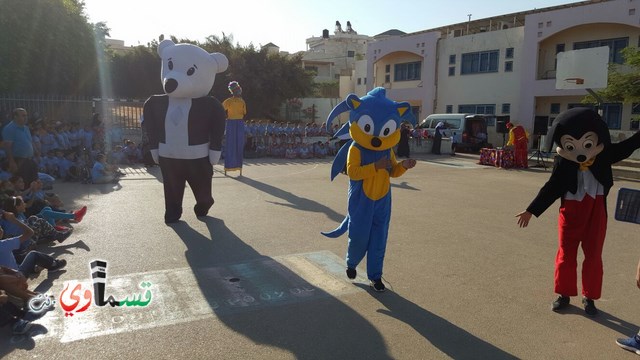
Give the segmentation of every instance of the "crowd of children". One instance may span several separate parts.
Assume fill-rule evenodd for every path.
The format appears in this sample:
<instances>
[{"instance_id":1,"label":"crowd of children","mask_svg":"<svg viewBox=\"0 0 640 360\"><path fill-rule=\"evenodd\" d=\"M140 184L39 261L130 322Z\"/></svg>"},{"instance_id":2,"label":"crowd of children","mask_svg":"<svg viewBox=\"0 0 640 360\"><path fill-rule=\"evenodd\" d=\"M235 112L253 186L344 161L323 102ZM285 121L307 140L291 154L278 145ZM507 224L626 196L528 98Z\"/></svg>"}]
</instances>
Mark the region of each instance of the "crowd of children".
<instances>
[{"instance_id":1,"label":"crowd of children","mask_svg":"<svg viewBox=\"0 0 640 360\"><path fill-rule=\"evenodd\" d=\"M142 145L126 139L115 143L112 137L106 136L98 118L94 117L90 125L82 126L76 123L49 122L38 120L29 122L34 151L34 160L40 173L39 179L26 185L22 178L10 172L6 163L0 172L0 326L10 324L14 335L27 333L31 326L30 320L39 315L29 312L29 301L45 301L44 311L50 310L54 306L48 295L40 294L29 287L28 278L46 269L50 273L59 271L67 265L65 260L52 257L37 249L65 241L73 232L72 223L80 222L87 210L86 206L74 211L65 211L63 202L56 195L45 190L50 190L54 180L93 183L117 182L120 176L117 166L143 163ZM309 124L267 123L249 121L245 128L247 155L301 159L318 158L333 155L336 150L330 141L331 134L321 125ZM44 185L41 179L51 178L51 183ZM0 161L7 160L0 150Z\"/></svg>"},{"instance_id":2,"label":"crowd of children","mask_svg":"<svg viewBox=\"0 0 640 360\"><path fill-rule=\"evenodd\" d=\"M24 334L31 328L31 322L27 319L33 319L43 313L30 311L29 302L32 308L38 308L45 312L53 308L54 301L48 301L44 304L33 305L34 301L45 301L49 297L29 289L28 278L39 273L45 269L50 273L59 271L66 266L66 259L57 259L38 250L38 248L47 247L56 242L61 243L71 236L73 229L71 223L80 223L87 211L86 205L75 211L69 212L62 208L64 204L55 194L43 192L41 180L34 181L26 189L23 179L13 175L8 181L0 181L0 269L0 325L10 324L14 335Z\"/></svg>"},{"instance_id":3,"label":"crowd of children","mask_svg":"<svg viewBox=\"0 0 640 360\"><path fill-rule=\"evenodd\" d=\"M52 182L45 185L41 179L91 182L101 176L113 174L108 180L113 182L117 177L116 169L106 164L104 136L99 119L95 115L90 126L81 127L77 124L65 124L58 121L53 125L46 121L34 119L27 124L31 141L25 143L33 147L33 160L39 172L37 179L27 184L17 172L10 172L8 154L0 150L0 163L2 167L0 174L0 326L11 325L12 333L17 335L26 333L32 325L30 321L54 307L54 303L49 296L30 289L28 278L45 270L52 274L66 267L65 259L57 259L39 250L65 241L72 235L74 223L79 223L87 212L86 206L71 212L66 210L64 204L56 194L51 192ZM30 308L42 309L35 314ZM25 109L15 109L24 113ZM99 173L94 170L103 168ZM4 121L3 126L11 122Z\"/></svg>"},{"instance_id":4,"label":"crowd of children","mask_svg":"<svg viewBox=\"0 0 640 360\"><path fill-rule=\"evenodd\" d=\"M274 122L264 123L260 120L258 121L249 121L245 123L245 157L249 158L264 157L295 159L325 158L323 157L334 155L336 151L336 143L329 140L338 128L336 125L331 133L327 131L324 126L313 123L304 125L301 123L294 124L287 122Z\"/></svg>"}]
</instances>

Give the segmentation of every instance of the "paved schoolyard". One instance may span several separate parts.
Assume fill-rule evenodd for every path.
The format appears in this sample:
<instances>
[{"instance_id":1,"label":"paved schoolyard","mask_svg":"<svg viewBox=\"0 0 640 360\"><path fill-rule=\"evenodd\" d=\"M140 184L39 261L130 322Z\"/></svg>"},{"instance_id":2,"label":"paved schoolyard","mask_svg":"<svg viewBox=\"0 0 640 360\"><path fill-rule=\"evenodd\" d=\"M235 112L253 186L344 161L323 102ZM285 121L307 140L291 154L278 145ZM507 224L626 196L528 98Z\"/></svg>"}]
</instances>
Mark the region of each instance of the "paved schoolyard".
<instances>
[{"instance_id":1,"label":"paved schoolyard","mask_svg":"<svg viewBox=\"0 0 640 360\"><path fill-rule=\"evenodd\" d=\"M584 316L577 298L566 315L551 312L553 268L557 237L557 203L525 229L518 229L514 215L525 208L550 174L542 169L506 170L477 165L472 157L419 155L417 167L393 182L393 211L384 275L389 291L382 294L372 293L366 284L364 262L359 268L359 278L353 283L342 274L346 237L326 239L318 232L333 229L343 218L346 207L347 179L343 176L329 182L330 160L296 161L265 159L247 160L241 179L233 172L226 177L217 171L213 179L215 204L208 218L199 220L192 215L193 196L186 189L184 222L171 227L164 225L162 188L158 169L129 169L119 185L59 184L55 189L72 209L85 203L90 209L70 239L45 251L69 260L68 270L50 279L45 272L32 282L57 296L64 292L66 284L92 290L89 263L97 259L108 261L106 293L120 299L146 293L141 284L149 282L152 299L148 306L91 307L66 318L60 306L40 318L29 336L9 336L6 326L0 333L0 358L21 359L29 357L68 358L249 359L392 359L479 358L573 359L636 358L613 344L615 339L638 331L640 291L635 286L635 268L640 256L638 225L618 222L610 215L608 235L604 253L605 273L603 298L597 302L602 314L593 320ZM640 182L617 181L609 197L609 211L612 215L618 187L640 188Z\"/></svg>"}]
</instances>

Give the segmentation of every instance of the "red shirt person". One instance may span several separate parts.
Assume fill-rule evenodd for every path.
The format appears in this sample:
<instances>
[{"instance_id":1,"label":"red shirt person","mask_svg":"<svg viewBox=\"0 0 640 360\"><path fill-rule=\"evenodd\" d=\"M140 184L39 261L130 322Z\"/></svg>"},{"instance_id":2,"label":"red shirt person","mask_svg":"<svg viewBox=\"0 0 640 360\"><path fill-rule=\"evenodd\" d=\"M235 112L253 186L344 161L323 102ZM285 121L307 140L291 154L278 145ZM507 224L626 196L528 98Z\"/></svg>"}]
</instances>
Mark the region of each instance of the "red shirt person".
<instances>
[{"instance_id":1,"label":"red shirt person","mask_svg":"<svg viewBox=\"0 0 640 360\"><path fill-rule=\"evenodd\" d=\"M514 146L515 167L528 168L528 132L520 125L515 126L509 121L506 125L507 129L509 129L509 139L506 146Z\"/></svg>"}]
</instances>

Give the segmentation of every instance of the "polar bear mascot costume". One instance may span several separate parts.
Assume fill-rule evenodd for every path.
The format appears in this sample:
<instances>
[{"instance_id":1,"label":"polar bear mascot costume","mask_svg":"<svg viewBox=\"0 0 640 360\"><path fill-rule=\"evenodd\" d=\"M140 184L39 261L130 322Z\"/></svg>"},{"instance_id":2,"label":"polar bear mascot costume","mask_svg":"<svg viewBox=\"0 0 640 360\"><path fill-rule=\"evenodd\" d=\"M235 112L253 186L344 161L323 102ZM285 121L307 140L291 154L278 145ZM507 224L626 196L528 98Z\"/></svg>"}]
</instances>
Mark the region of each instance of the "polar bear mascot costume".
<instances>
[{"instance_id":1,"label":"polar bear mascot costume","mask_svg":"<svg viewBox=\"0 0 640 360\"><path fill-rule=\"evenodd\" d=\"M144 104L143 115L144 120L143 125L148 136L150 151L155 162L160 165L163 178L165 202L165 223L176 223L181 217L185 183L189 184L194 194L196 201L194 208L195 216L206 216L214 201L212 195L212 185L213 165L217 164L220 158L225 126L225 113L220 101L208 95L214 83L216 74L226 71L229 61L222 53L209 53L197 46L190 44L176 44L170 40L163 40L158 46L158 53L162 61L161 79L165 94L151 96Z\"/></svg>"}]
</instances>

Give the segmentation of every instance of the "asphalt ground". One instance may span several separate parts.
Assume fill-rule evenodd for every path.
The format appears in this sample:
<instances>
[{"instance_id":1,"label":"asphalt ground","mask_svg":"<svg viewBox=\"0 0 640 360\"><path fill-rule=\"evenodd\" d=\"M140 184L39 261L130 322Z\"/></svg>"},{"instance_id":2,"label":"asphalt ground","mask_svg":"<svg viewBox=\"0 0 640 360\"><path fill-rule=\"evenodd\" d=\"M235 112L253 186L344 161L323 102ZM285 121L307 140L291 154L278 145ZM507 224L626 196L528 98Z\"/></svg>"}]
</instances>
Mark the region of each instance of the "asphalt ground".
<instances>
[{"instance_id":1,"label":"asphalt ground","mask_svg":"<svg viewBox=\"0 0 640 360\"><path fill-rule=\"evenodd\" d=\"M523 229L518 228L514 215L526 207L550 174L542 168L508 170L479 165L474 156L417 155L417 166L392 182L393 208L383 276L389 290L381 294L369 290L364 260L355 282L344 276L345 235L337 239L324 238L319 232L335 228L345 216L348 180L342 175L330 182L330 160L246 159L242 178L236 171L224 176L219 165L212 180L215 203L207 218L196 218L191 209L195 201L189 189L185 192L183 221L171 227L163 223L164 202L159 169L128 168L119 185L56 184L55 189L70 210L87 204L89 211L68 240L41 250L69 261L65 272L48 275L46 270L29 283L57 297L56 308L40 317L27 335L12 336L8 327L0 328L0 357L4 359L46 358L51 359L325 359L506 359L631 359L638 356L617 347L614 340L638 332L640 292L635 283L640 225L613 220L616 195L620 187L640 189L640 181L617 180L608 198L609 226L603 256L605 268L603 296L596 304L601 312L595 319L585 316L577 296L564 314L552 313L554 260L557 247L557 203ZM92 303L86 311L77 311L86 297L75 304L75 316L65 316L60 299L69 306L70 289L79 284L84 291L92 289L90 263L95 260L108 261L106 292L118 299L152 299L132 306L99 307ZM75 293L91 296L90 291Z\"/></svg>"}]
</instances>

